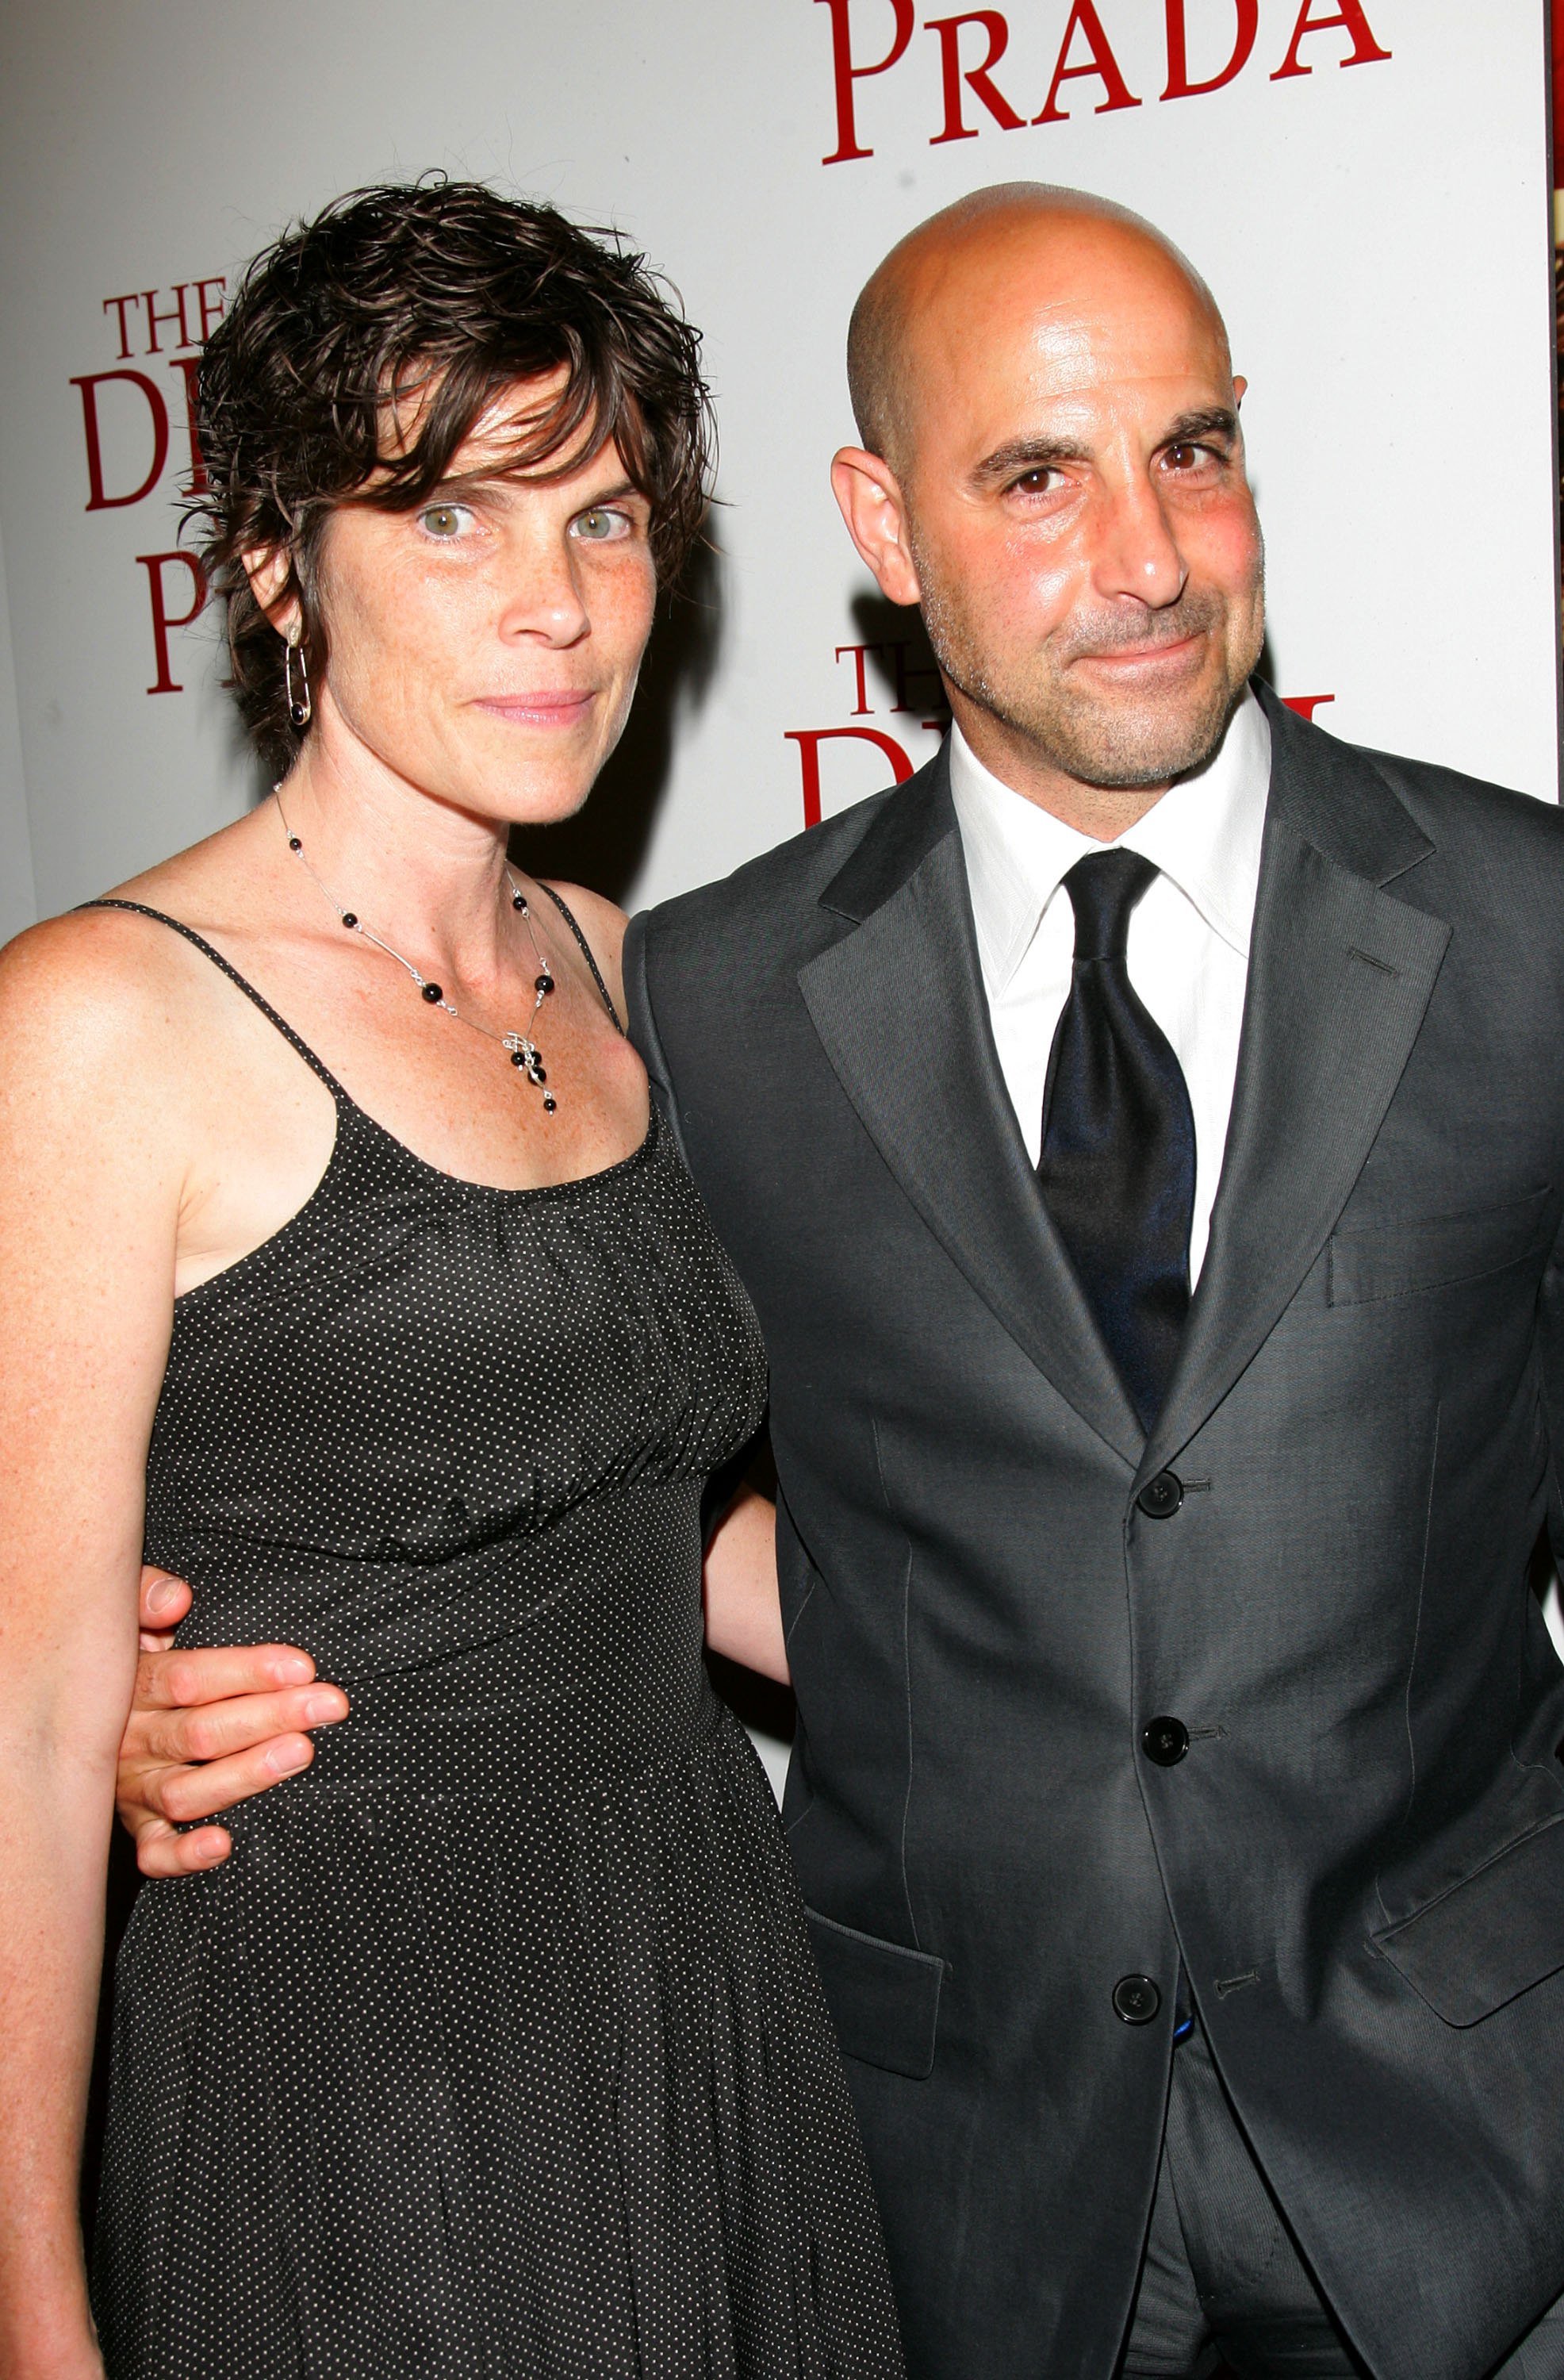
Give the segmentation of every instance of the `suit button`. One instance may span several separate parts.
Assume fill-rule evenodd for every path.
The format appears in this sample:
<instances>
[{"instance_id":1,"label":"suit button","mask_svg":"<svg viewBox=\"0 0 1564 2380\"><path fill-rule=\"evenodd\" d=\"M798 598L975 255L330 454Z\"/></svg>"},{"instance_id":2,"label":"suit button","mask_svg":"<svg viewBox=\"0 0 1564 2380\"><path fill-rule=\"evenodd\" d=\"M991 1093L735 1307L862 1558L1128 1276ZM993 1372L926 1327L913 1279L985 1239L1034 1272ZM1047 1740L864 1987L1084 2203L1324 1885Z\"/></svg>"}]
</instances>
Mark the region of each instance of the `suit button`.
<instances>
[{"instance_id":1,"label":"suit button","mask_svg":"<svg viewBox=\"0 0 1564 2380\"><path fill-rule=\"evenodd\" d=\"M1158 2014L1161 2002L1160 1993L1154 1980L1143 1975L1128 1975L1120 1979L1113 1989L1112 2003L1116 2014L1128 2025L1140 2025L1151 2022Z\"/></svg>"},{"instance_id":2,"label":"suit button","mask_svg":"<svg viewBox=\"0 0 1564 2380\"><path fill-rule=\"evenodd\" d=\"M1160 1716L1150 1720L1144 1729L1142 1742L1146 1756L1158 1767L1170 1767L1181 1762L1188 1752L1190 1742L1189 1731L1182 1722L1171 1716Z\"/></svg>"},{"instance_id":3,"label":"suit button","mask_svg":"<svg viewBox=\"0 0 1564 2380\"><path fill-rule=\"evenodd\" d=\"M1142 1512L1149 1517L1159 1519L1170 1517L1181 1508L1183 1499L1183 1485L1172 1471L1163 1471L1147 1481L1137 1496L1136 1501Z\"/></svg>"}]
</instances>

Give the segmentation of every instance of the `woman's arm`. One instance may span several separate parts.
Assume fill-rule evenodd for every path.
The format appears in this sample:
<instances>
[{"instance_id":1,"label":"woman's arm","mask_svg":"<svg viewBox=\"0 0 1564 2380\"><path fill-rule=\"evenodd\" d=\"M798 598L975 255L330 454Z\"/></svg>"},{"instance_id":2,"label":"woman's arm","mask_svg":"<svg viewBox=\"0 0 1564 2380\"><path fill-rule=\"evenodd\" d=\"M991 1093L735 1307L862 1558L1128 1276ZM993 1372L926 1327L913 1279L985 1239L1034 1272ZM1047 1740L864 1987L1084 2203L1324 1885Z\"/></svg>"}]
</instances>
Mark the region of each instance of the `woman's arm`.
<instances>
[{"instance_id":1,"label":"woman's arm","mask_svg":"<svg viewBox=\"0 0 1564 2380\"><path fill-rule=\"evenodd\" d=\"M88 2312L77 2210L80 2141L99 1987L104 1879L117 1750L133 1686L146 1451L171 1329L175 1244L183 1167L167 1005L117 963L124 940L73 918L35 930L0 954L0 1525L7 1560L0 1618L0 2367L31 2380L100 2380L102 2369Z\"/></svg>"},{"instance_id":2,"label":"woman's arm","mask_svg":"<svg viewBox=\"0 0 1564 2380\"><path fill-rule=\"evenodd\" d=\"M704 1572L706 1637L714 1652L783 1684L791 1681L781 1612L775 1551L775 1506L753 1488L744 1487L708 1542Z\"/></svg>"}]
</instances>

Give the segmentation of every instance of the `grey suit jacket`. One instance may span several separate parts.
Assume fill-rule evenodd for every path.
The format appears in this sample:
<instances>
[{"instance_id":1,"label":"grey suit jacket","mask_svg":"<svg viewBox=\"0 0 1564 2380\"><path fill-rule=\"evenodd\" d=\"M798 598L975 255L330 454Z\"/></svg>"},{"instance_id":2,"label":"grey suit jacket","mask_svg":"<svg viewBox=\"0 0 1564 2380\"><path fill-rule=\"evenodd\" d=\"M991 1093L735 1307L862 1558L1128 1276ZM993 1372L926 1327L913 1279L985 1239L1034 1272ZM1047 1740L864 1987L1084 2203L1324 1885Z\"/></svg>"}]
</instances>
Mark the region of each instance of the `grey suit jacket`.
<instances>
[{"instance_id":1,"label":"grey suit jacket","mask_svg":"<svg viewBox=\"0 0 1564 2380\"><path fill-rule=\"evenodd\" d=\"M1004 1089L986 1015L961 850L943 762L712 886L636 920L626 950L633 1029L701 1192L758 1308L770 1352L782 1594L801 1724L783 1811L879 2194L915 2380L1109 2380L1129 2310L1158 2160L1180 1954L1242 2119L1327 2293L1380 2380L1476 2380L1564 2288L1564 1681L1526 1577L1564 1450L1559 1237L1564 1195L1564 816L1528 798L1341 745L1263 692L1275 754L1235 1102L1208 1251L1164 1415L1145 1444L1040 1199ZM1156 2021L1122 2022L1112 1994L1126 1974L1159 1985ZM1142 1730L1164 1714L1190 1729L1187 1757L1156 1766Z\"/></svg>"}]
</instances>

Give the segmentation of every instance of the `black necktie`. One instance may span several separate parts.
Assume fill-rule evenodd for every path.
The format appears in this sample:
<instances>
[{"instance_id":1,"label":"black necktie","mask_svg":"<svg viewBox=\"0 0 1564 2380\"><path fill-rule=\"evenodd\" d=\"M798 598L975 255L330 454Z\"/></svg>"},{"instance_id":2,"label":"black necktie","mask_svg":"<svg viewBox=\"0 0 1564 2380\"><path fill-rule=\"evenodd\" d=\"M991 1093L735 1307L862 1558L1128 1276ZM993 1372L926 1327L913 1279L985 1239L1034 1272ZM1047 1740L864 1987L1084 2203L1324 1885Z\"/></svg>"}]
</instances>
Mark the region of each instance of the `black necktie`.
<instances>
[{"instance_id":1,"label":"black necktie","mask_svg":"<svg viewBox=\"0 0 1564 2380\"><path fill-rule=\"evenodd\" d=\"M1167 1391L1189 1305L1189 1250L1195 1171L1194 1129L1187 1087L1174 1051L1129 982L1125 956L1130 914L1158 872L1153 864L1130 851L1112 849L1083 858L1063 879L1076 918L1072 988L1057 1028L1050 1055L1039 1173L1047 1204L1143 1427L1149 1433Z\"/></svg>"}]
</instances>

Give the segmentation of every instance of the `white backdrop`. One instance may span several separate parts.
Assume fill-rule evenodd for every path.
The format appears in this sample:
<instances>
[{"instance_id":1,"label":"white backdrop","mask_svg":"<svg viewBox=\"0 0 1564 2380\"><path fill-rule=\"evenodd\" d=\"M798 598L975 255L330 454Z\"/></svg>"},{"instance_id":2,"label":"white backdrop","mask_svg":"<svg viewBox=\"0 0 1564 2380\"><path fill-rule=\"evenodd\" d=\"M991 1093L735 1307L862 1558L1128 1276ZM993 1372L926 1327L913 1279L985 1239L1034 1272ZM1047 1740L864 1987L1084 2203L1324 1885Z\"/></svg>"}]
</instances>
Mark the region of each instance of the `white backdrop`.
<instances>
[{"instance_id":1,"label":"white backdrop","mask_svg":"<svg viewBox=\"0 0 1564 2380\"><path fill-rule=\"evenodd\" d=\"M354 183L443 164L630 229L704 326L723 428L721 566L652 678L648 722L600 801L599 874L624 896L653 898L720 871L803 824L804 731L855 726L891 735L915 763L934 748L924 680L894 715L893 659L836 650L909 633L867 596L828 494L827 458L850 428L841 353L851 297L890 241L941 202L986 180L1037 176L1093 187L1146 211L1188 249L1228 309L1270 557L1273 672L1283 694L1334 698L1319 717L1337 731L1555 796L1558 749L1544 0L1013 0L955 23L940 0L9 0L0 41L0 519L18 700L21 779L0 717L5 924L72 903L231 817L253 786L229 726L208 627L167 631L173 692L155 693L154 577L170 616L188 608L188 567L138 560L175 551L177 492L190 468L181 367L233 268L284 222ZM886 781L888 753L860 735L815 746L827 809ZM96 407L104 497L130 494L148 475L159 415L169 424L165 467L139 502L92 508L83 403ZM1252 43L1222 88L1168 100L1170 31L1182 30L1187 81L1212 80ZM893 66L850 79L856 137L844 142L836 67L875 67L905 40ZM958 81L959 123L948 121L946 78L997 51L987 91ZM1062 46L1067 73L1040 125Z\"/></svg>"},{"instance_id":2,"label":"white backdrop","mask_svg":"<svg viewBox=\"0 0 1564 2380\"><path fill-rule=\"evenodd\" d=\"M156 627L189 608L192 576L176 552L177 494L191 472L184 370L235 267L284 223L352 185L442 165L627 228L704 325L722 428L719 563L649 666L642 718L558 866L638 902L723 871L803 824L809 764L828 811L929 756L936 732L906 620L875 601L835 518L825 467L850 426L841 354L850 300L880 253L915 221L975 185L1024 176L1088 186L1145 211L1189 250L1228 310L1270 563L1273 677L1337 732L1558 797L1558 742L1545 0L1018 0L957 16L946 0L9 0L0 41L0 929L71 904L233 817L256 782L230 725L210 625Z\"/></svg>"}]
</instances>

